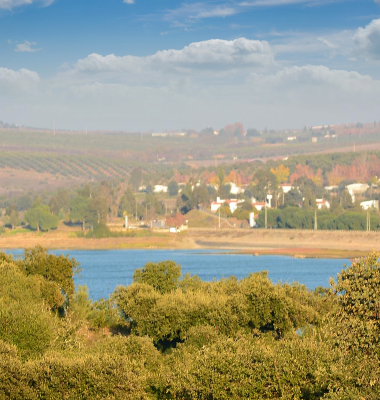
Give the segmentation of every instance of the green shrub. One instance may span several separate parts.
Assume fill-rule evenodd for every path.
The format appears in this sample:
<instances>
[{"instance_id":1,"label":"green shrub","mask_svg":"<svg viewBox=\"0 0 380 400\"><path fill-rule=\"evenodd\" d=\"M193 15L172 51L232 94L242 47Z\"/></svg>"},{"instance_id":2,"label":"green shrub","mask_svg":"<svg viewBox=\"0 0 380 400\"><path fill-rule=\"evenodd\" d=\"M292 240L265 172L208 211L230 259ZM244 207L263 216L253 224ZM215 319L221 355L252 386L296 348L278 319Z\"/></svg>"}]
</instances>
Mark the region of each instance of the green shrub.
<instances>
[{"instance_id":1,"label":"green shrub","mask_svg":"<svg viewBox=\"0 0 380 400\"><path fill-rule=\"evenodd\" d=\"M161 293L166 293L171 291L177 288L179 284L179 279L181 276L181 266L172 261L165 261L157 263L147 263L141 270L136 268L133 278L134 282L139 283L147 284L152 286Z\"/></svg>"},{"instance_id":2,"label":"green shrub","mask_svg":"<svg viewBox=\"0 0 380 400\"><path fill-rule=\"evenodd\" d=\"M43 354L49 349L52 344L55 337L55 329L57 325L54 320L55 317L41 304L36 304L23 301L16 301L10 298L3 298L0 298L0 339L16 346L21 357L24 359L34 358Z\"/></svg>"}]
</instances>

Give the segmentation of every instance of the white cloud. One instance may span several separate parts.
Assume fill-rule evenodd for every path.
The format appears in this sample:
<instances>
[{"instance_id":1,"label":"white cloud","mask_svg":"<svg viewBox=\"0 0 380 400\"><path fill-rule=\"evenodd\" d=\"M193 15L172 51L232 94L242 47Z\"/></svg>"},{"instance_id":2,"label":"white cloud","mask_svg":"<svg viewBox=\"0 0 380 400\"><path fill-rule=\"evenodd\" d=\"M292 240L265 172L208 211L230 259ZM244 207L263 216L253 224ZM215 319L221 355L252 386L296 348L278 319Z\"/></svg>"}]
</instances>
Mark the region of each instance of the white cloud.
<instances>
[{"instance_id":1,"label":"white cloud","mask_svg":"<svg viewBox=\"0 0 380 400\"><path fill-rule=\"evenodd\" d=\"M15 52L36 52L42 50L42 48L36 48L32 47L37 45L37 43L35 42L24 41L26 42L19 44L16 45Z\"/></svg>"},{"instance_id":2,"label":"white cloud","mask_svg":"<svg viewBox=\"0 0 380 400\"><path fill-rule=\"evenodd\" d=\"M238 7L233 7L229 5L218 5L216 6L205 3L198 2L190 4L186 3L181 5L179 8L175 9L168 10L165 14L164 19L171 21L183 20L184 19L189 23L194 22L197 20L205 18L224 17L230 16L235 14L240 11Z\"/></svg>"},{"instance_id":3,"label":"white cloud","mask_svg":"<svg viewBox=\"0 0 380 400\"><path fill-rule=\"evenodd\" d=\"M336 49L339 47L335 44L331 43L328 39L321 37L317 39L319 40L319 41L327 46L328 48L332 49Z\"/></svg>"},{"instance_id":4,"label":"white cloud","mask_svg":"<svg viewBox=\"0 0 380 400\"><path fill-rule=\"evenodd\" d=\"M260 75L255 73L250 76L249 81L254 84L260 84L272 89L285 89L290 91L299 90L301 87L305 92L310 90L310 94L316 94L316 92L323 92L327 93L336 92L341 94L343 92L355 95L360 94L379 93L380 89L380 82L367 75L362 75L354 71L336 70L332 70L324 66L307 65L302 67L295 66L290 68L285 68L272 75Z\"/></svg>"},{"instance_id":5,"label":"white cloud","mask_svg":"<svg viewBox=\"0 0 380 400\"><path fill-rule=\"evenodd\" d=\"M123 0L123 3L129 4L133 4L136 2L133 0Z\"/></svg>"},{"instance_id":6,"label":"white cloud","mask_svg":"<svg viewBox=\"0 0 380 400\"><path fill-rule=\"evenodd\" d=\"M40 4L43 6L47 6L52 4L55 0L0 0L0 9L12 10L14 8L27 5L36 4Z\"/></svg>"},{"instance_id":7,"label":"white cloud","mask_svg":"<svg viewBox=\"0 0 380 400\"><path fill-rule=\"evenodd\" d=\"M376 3L380 5L380 0L374 0L375 2Z\"/></svg>"},{"instance_id":8,"label":"white cloud","mask_svg":"<svg viewBox=\"0 0 380 400\"><path fill-rule=\"evenodd\" d=\"M0 94L3 95L16 94L22 92L27 92L34 88L38 85L40 81L40 77L36 72L25 69L21 69L18 71L6 68L0 68Z\"/></svg>"},{"instance_id":9,"label":"white cloud","mask_svg":"<svg viewBox=\"0 0 380 400\"><path fill-rule=\"evenodd\" d=\"M350 0L253 0L249 1L227 1L223 4L216 5L206 2L188 3L184 3L176 9L167 10L164 16L165 20L176 22L176 27L180 23L177 21L185 21L185 26L192 23L196 22L201 19L206 18L225 17L244 12L247 10L247 7L269 7L302 4L313 6L321 5Z\"/></svg>"},{"instance_id":10,"label":"white cloud","mask_svg":"<svg viewBox=\"0 0 380 400\"><path fill-rule=\"evenodd\" d=\"M148 70L174 70L213 69L218 70L247 67L248 68L259 68L274 65L274 57L270 46L267 41L249 40L244 37L230 41L217 39L193 43L179 50L172 49L160 51L152 55L144 57L138 57L129 55L121 57L113 55L103 56L96 54L92 54L84 59L78 60L72 72L107 72L105 71L139 73Z\"/></svg>"},{"instance_id":11,"label":"white cloud","mask_svg":"<svg viewBox=\"0 0 380 400\"><path fill-rule=\"evenodd\" d=\"M357 51L361 54L363 54L367 59L380 60L380 19L374 20L364 28L359 28L356 32L354 38L354 42L357 47Z\"/></svg>"},{"instance_id":12,"label":"white cloud","mask_svg":"<svg viewBox=\"0 0 380 400\"><path fill-rule=\"evenodd\" d=\"M301 4L306 4L312 6L323 5L343 1L349 1L347 0L253 0L251 1L245 1L238 4L242 6L265 7L282 6L288 5Z\"/></svg>"}]
</instances>

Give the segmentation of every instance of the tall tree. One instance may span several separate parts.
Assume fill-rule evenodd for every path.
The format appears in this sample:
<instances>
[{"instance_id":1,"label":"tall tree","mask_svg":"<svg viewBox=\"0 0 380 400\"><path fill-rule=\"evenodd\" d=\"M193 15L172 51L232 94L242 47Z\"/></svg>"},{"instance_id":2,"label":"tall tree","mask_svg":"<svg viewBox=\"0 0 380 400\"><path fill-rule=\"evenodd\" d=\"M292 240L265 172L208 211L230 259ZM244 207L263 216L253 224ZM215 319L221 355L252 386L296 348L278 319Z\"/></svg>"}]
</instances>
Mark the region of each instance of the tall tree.
<instances>
[{"instance_id":1,"label":"tall tree","mask_svg":"<svg viewBox=\"0 0 380 400\"><path fill-rule=\"evenodd\" d=\"M279 183L283 183L287 182L289 176L290 170L282 164L275 168L271 168L271 170L270 170L276 177Z\"/></svg>"},{"instance_id":2,"label":"tall tree","mask_svg":"<svg viewBox=\"0 0 380 400\"><path fill-rule=\"evenodd\" d=\"M85 224L87 221L89 215L90 207L90 199L80 195L79 195L73 199L70 206L70 220L73 222L80 222L82 226L82 230L86 229L85 228Z\"/></svg>"},{"instance_id":3,"label":"tall tree","mask_svg":"<svg viewBox=\"0 0 380 400\"><path fill-rule=\"evenodd\" d=\"M41 231L46 231L54 229L58 226L59 219L55 215L51 213L50 208L46 205L39 205L32 208L25 213L25 219L28 223L32 229L34 229L38 231L43 230Z\"/></svg>"}]
</instances>

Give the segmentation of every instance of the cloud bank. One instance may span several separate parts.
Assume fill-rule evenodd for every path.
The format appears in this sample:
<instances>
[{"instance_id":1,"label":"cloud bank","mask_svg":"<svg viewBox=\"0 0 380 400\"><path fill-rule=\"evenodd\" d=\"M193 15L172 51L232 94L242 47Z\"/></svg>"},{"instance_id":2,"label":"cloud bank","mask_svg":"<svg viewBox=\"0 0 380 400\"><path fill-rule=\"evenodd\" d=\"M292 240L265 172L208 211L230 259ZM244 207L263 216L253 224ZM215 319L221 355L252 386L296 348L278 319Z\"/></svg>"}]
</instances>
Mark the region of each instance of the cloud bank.
<instances>
[{"instance_id":1,"label":"cloud bank","mask_svg":"<svg viewBox=\"0 0 380 400\"><path fill-rule=\"evenodd\" d=\"M380 60L380 19L374 20L364 28L359 28L356 33L354 37L354 41L357 46L358 51L362 54L369 59Z\"/></svg>"},{"instance_id":2,"label":"cloud bank","mask_svg":"<svg viewBox=\"0 0 380 400\"><path fill-rule=\"evenodd\" d=\"M78 60L70 72L82 73L103 72L133 72L137 73L142 71L151 69L155 70L159 69L164 70L176 69L177 70L186 69L190 70L203 69L224 69L249 67L254 68L260 68L274 65L274 56L269 43L265 41L251 40L244 38L241 38L230 41L217 39L193 43L179 50L172 49L160 51L152 55L144 57L138 57L129 55L121 57L115 56L114 54L103 56L96 54L92 54L84 59Z\"/></svg>"},{"instance_id":3,"label":"cloud bank","mask_svg":"<svg viewBox=\"0 0 380 400\"><path fill-rule=\"evenodd\" d=\"M41 80L39 76L36 72L25 69L21 69L18 71L6 68L0 68L0 96L4 96L22 92L27 92L37 86Z\"/></svg>"},{"instance_id":4,"label":"cloud bank","mask_svg":"<svg viewBox=\"0 0 380 400\"><path fill-rule=\"evenodd\" d=\"M276 58L283 54L295 54L302 46L302 40L306 40L306 48L313 39L318 50L339 52L343 56L341 49L348 40L351 44L350 51L363 54L376 65L378 58L378 44L379 20L374 20L368 26L344 35L309 38L297 37L293 45L273 46L266 41L243 38L232 40L216 39L191 43L183 48L162 50L146 56L92 54L78 60L64 71L49 79L41 79L38 73L24 69L16 71L0 67L0 107L10 120L37 126L46 126L46 116L61 122L66 128L82 128L86 120L96 129L154 130L177 129L188 127L200 129L206 126L220 127L232 121L238 120L250 127L284 128L315 124L373 120L378 117L378 100L380 92L380 80L353 70L329 67L315 63L293 65ZM20 115L28 119L20 122Z\"/></svg>"}]
</instances>

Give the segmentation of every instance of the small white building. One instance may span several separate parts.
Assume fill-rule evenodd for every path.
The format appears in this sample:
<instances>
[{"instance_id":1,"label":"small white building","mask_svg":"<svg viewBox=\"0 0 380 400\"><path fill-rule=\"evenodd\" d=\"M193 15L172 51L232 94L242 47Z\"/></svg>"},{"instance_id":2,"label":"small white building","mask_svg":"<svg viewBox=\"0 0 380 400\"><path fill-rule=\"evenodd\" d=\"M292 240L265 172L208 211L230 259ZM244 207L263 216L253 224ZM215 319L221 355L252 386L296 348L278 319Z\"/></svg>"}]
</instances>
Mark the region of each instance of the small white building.
<instances>
[{"instance_id":1,"label":"small white building","mask_svg":"<svg viewBox=\"0 0 380 400\"><path fill-rule=\"evenodd\" d=\"M256 226L255 215L252 211L250 214L249 220L249 224L251 228L255 227Z\"/></svg>"},{"instance_id":2,"label":"small white building","mask_svg":"<svg viewBox=\"0 0 380 400\"><path fill-rule=\"evenodd\" d=\"M350 194L353 202L355 202L355 195L358 194L362 194L366 192L368 190L369 186L368 184L359 183L355 183L353 184L347 185L346 188Z\"/></svg>"},{"instance_id":3,"label":"small white building","mask_svg":"<svg viewBox=\"0 0 380 400\"><path fill-rule=\"evenodd\" d=\"M156 193L167 193L168 189L168 187L163 185L155 185L153 189L153 192Z\"/></svg>"},{"instance_id":4,"label":"small white building","mask_svg":"<svg viewBox=\"0 0 380 400\"><path fill-rule=\"evenodd\" d=\"M232 182L229 183L229 184L231 188L230 191L231 194L235 195L244 193L244 189L236 185L236 183Z\"/></svg>"},{"instance_id":5,"label":"small white building","mask_svg":"<svg viewBox=\"0 0 380 400\"><path fill-rule=\"evenodd\" d=\"M330 204L327 200L321 199L316 199L316 203L318 210L326 209L330 209Z\"/></svg>"},{"instance_id":6,"label":"small white building","mask_svg":"<svg viewBox=\"0 0 380 400\"><path fill-rule=\"evenodd\" d=\"M326 186L323 188L327 191L332 191L338 189L338 186L334 185L330 185L332 186Z\"/></svg>"},{"instance_id":7,"label":"small white building","mask_svg":"<svg viewBox=\"0 0 380 400\"><path fill-rule=\"evenodd\" d=\"M377 200L367 200L369 201L364 201L360 203L360 205L363 210L374 209L379 209L379 201Z\"/></svg>"},{"instance_id":8,"label":"small white building","mask_svg":"<svg viewBox=\"0 0 380 400\"><path fill-rule=\"evenodd\" d=\"M252 204L253 207L256 208L257 211L263 211L261 210L265 208L265 202L261 202L253 201Z\"/></svg>"},{"instance_id":9,"label":"small white building","mask_svg":"<svg viewBox=\"0 0 380 400\"><path fill-rule=\"evenodd\" d=\"M211 205L211 211L213 212L217 212L222 205L226 203L227 205L228 203L231 213L232 213L238 208L238 204L239 204L243 202L242 200L234 199L230 199L224 200L219 198L221 197L217 197L216 201L212 202Z\"/></svg>"},{"instance_id":10,"label":"small white building","mask_svg":"<svg viewBox=\"0 0 380 400\"><path fill-rule=\"evenodd\" d=\"M291 191L292 187L293 186L289 183L283 183L285 184L280 184L280 187L285 194Z\"/></svg>"},{"instance_id":11,"label":"small white building","mask_svg":"<svg viewBox=\"0 0 380 400\"><path fill-rule=\"evenodd\" d=\"M297 137L295 136L291 136L287 137L288 142L289 141L293 141L297 140Z\"/></svg>"},{"instance_id":12,"label":"small white building","mask_svg":"<svg viewBox=\"0 0 380 400\"><path fill-rule=\"evenodd\" d=\"M358 183L352 183L354 184L347 185L346 188L349 192L353 192L355 194L361 194L365 193L368 190L369 186L368 184Z\"/></svg>"}]
</instances>

